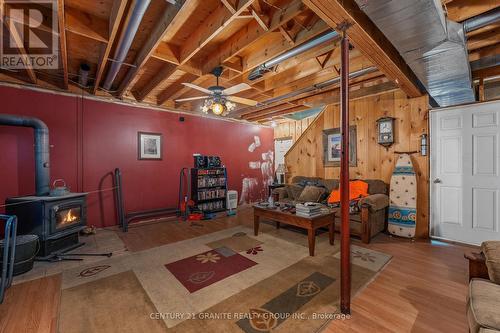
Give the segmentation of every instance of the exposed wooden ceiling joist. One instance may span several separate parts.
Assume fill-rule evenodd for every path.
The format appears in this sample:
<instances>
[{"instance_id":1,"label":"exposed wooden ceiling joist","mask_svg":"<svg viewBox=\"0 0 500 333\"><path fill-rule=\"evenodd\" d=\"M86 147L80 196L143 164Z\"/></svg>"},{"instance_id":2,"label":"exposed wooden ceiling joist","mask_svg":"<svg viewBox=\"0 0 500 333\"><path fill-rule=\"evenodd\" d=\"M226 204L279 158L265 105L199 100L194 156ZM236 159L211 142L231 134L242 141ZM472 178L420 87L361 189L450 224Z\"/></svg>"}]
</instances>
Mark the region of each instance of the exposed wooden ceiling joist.
<instances>
[{"instance_id":1,"label":"exposed wooden ceiling joist","mask_svg":"<svg viewBox=\"0 0 500 333\"><path fill-rule=\"evenodd\" d=\"M102 19L80 11L70 7L66 6L64 10L64 13L66 30L71 32L85 37L90 38L102 43L108 43L109 39L109 26L107 21Z\"/></svg>"},{"instance_id":2,"label":"exposed wooden ceiling joist","mask_svg":"<svg viewBox=\"0 0 500 333\"><path fill-rule=\"evenodd\" d=\"M341 26L347 24L349 27L347 33L353 44L382 71L390 78L400 85L401 89L410 97L417 97L423 95L417 84L417 78L395 48L375 25L359 8L353 0L332 0L328 1L316 0L304 0L304 3L329 25L336 30Z\"/></svg>"},{"instance_id":3,"label":"exposed wooden ceiling joist","mask_svg":"<svg viewBox=\"0 0 500 333\"><path fill-rule=\"evenodd\" d=\"M457 22L461 22L469 18L473 17L490 10L496 8L500 6L500 2L497 0L455 0L447 2L446 7L449 18Z\"/></svg>"},{"instance_id":4,"label":"exposed wooden ceiling joist","mask_svg":"<svg viewBox=\"0 0 500 333\"><path fill-rule=\"evenodd\" d=\"M231 23L235 19L250 6L253 0L240 0L234 12L229 11L224 4L220 4L213 14L209 16L207 20L195 30L185 44L179 51L179 65L182 66L188 62L206 45L211 41ZM168 79L173 72L169 70L170 66L165 66L165 70L161 74L169 74L169 75L157 81L157 85L150 84L142 91L141 96L145 97L161 83Z\"/></svg>"},{"instance_id":5,"label":"exposed wooden ceiling joist","mask_svg":"<svg viewBox=\"0 0 500 333\"><path fill-rule=\"evenodd\" d=\"M281 10L274 13L270 19L269 27L268 30L263 29L261 25L256 21L252 21L247 25L238 31L220 45L215 52L208 58L203 67L203 72L208 73L215 67L225 63L238 54L247 47L270 31L276 30L280 26L292 19L303 11L304 7L301 0L294 0Z\"/></svg>"},{"instance_id":6,"label":"exposed wooden ceiling joist","mask_svg":"<svg viewBox=\"0 0 500 333\"><path fill-rule=\"evenodd\" d=\"M469 61L474 61L484 57L487 57L500 54L500 43L496 43L496 44L491 45L481 48L476 49L472 52L469 53Z\"/></svg>"},{"instance_id":7,"label":"exposed wooden ceiling joist","mask_svg":"<svg viewBox=\"0 0 500 333\"><path fill-rule=\"evenodd\" d=\"M139 75L143 69L143 67L147 62L170 28L177 23L176 20L182 20L183 16L187 15L192 9L190 5L191 0L178 0L175 5L169 5L165 11L160 21L156 25L155 29L151 34L145 44L139 52L134 63L135 67L130 69L129 70L125 78L120 85L118 94L120 98L136 83L140 76Z\"/></svg>"},{"instance_id":8,"label":"exposed wooden ceiling joist","mask_svg":"<svg viewBox=\"0 0 500 333\"><path fill-rule=\"evenodd\" d=\"M108 41L102 51L100 57L96 73L96 78L94 83L93 92L95 94L99 88L100 83L102 79L105 68L113 46L115 40L118 34L119 27L121 22L124 15L128 0L115 0L113 6L112 11L109 22L109 30Z\"/></svg>"}]
</instances>

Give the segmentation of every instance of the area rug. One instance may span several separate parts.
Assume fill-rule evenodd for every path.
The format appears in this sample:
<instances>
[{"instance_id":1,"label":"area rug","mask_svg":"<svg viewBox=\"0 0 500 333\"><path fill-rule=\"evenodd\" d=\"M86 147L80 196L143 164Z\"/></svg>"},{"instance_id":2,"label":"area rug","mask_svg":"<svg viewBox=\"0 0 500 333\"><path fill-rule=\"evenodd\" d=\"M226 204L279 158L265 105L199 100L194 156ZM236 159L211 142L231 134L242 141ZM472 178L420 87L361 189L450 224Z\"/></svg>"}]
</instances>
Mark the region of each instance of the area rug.
<instances>
[{"instance_id":1,"label":"area rug","mask_svg":"<svg viewBox=\"0 0 500 333\"><path fill-rule=\"evenodd\" d=\"M135 253L127 257L106 260L93 267L63 272L63 308L71 304L72 311L61 311L60 324L61 332L116 332L149 331L153 332L160 327L163 332L301 332L315 332L332 319L332 313L338 313L340 273L339 247L329 245L327 234L317 236L316 257L308 256L307 237L285 229L278 229L264 224L260 236L254 236L251 229L241 226ZM354 294L369 283L390 259L388 255L353 245L352 262L352 290ZM115 294L100 297L96 290L106 289L111 280L116 282ZM126 322L121 327L108 324L117 317ZM131 283L131 273L140 287ZM214 278L216 269L219 273L219 278ZM151 321L145 327L142 320ZM88 320L94 325L89 329Z\"/></svg>"},{"instance_id":2,"label":"area rug","mask_svg":"<svg viewBox=\"0 0 500 333\"><path fill-rule=\"evenodd\" d=\"M136 276L131 270L121 273L88 283L64 290L61 300L61 310L59 324L59 332L63 333L70 332L147 332L155 333L165 332L164 323L152 320L143 314L157 311ZM82 311L82 304L91 308L87 311Z\"/></svg>"},{"instance_id":3,"label":"area rug","mask_svg":"<svg viewBox=\"0 0 500 333\"><path fill-rule=\"evenodd\" d=\"M208 286L216 282L256 265L257 263L241 255L226 247L222 247L209 251L164 265L184 286L191 293Z\"/></svg>"}]
</instances>

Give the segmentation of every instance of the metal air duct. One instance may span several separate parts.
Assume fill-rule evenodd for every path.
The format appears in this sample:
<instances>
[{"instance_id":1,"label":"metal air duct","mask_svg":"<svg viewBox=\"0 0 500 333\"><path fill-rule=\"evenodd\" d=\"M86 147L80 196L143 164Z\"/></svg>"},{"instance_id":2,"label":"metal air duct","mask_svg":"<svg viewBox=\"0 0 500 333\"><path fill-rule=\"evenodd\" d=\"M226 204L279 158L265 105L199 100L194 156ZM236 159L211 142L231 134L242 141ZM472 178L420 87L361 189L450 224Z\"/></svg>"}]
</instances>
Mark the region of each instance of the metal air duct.
<instances>
[{"instance_id":1,"label":"metal air duct","mask_svg":"<svg viewBox=\"0 0 500 333\"><path fill-rule=\"evenodd\" d=\"M112 62L103 85L104 89L110 90L115 79L122 65L126 58L143 17L151 1L149 0L134 0L132 5L123 30L122 30L116 49L113 62Z\"/></svg>"},{"instance_id":2,"label":"metal air duct","mask_svg":"<svg viewBox=\"0 0 500 333\"><path fill-rule=\"evenodd\" d=\"M293 48L274 58L262 64L253 70L248 76L249 80L254 80L260 78L265 73L275 66L284 61L298 55L326 42L331 41L335 39L340 35L335 31L327 31L314 38L298 46Z\"/></svg>"},{"instance_id":3,"label":"metal air duct","mask_svg":"<svg viewBox=\"0 0 500 333\"><path fill-rule=\"evenodd\" d=\"M447 106L476 101L473 89L464 29L463 25L446 19L439 0L355 0L363 12L365 12L396 48L436 102L441 106Z\"/></svg>"},{"instance_id":4,"label":"metal air duct","mask_svg":"<svg viewBox=\"0 0 500 333\"><path fill-rule=\"evenodd\" d=\"M262 102L262 103L257 104L257 107L264 106L290 98L306 93L314 91L323 89L331 85L336 84L340 82L340 76L335 78L298 90L296 90L287 94L275 97ZM378 71L377 67L370 67L352 72L349 75L349 79L353 79L365 75Z\"/></svg>"},{"instance_id":5,"label":"metal air duct","mask_svg":"<svg viewBox=\"0 0 500 333\"><path fill-rule=\"evenodd\" d=\"M49 131L47 125L42 121L40 119L6 114L0 114L0 125L10 126L29 127L34 128L34 141L35 163L35 181L36 195L41 196L48 195L50 191L50 160Z\"/></svg>"},{"instance_id":6,"label":"metal air duct","mask_svg":"<svg viewBox=\"0 0 500 333\"><path fill-rule=\"evenodd\" d=\"M479 29L483 27L500 21L500 7L496 8L482 14L476 16L466 20L462 23L466 34L467 33Z\"/></svg>"}]
</instances>

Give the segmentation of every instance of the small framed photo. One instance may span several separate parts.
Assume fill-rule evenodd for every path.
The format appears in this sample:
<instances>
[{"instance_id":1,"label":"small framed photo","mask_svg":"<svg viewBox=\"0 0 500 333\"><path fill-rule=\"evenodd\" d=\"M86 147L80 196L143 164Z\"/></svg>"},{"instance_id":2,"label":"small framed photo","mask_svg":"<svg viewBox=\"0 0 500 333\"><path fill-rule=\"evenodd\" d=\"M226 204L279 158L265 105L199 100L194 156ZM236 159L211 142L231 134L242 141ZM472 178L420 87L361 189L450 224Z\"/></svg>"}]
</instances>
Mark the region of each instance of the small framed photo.
<instances>
[{"instance_id":1,"label":"small framed photo","mask_svg":"<svg viewBox=\"0 0 500 333\"><path fill-rule=\"evenodd\" d=\"M160 133L138 132L138 160L162 160L162 153L163 135Z\"/></svg>"}]
</instances>

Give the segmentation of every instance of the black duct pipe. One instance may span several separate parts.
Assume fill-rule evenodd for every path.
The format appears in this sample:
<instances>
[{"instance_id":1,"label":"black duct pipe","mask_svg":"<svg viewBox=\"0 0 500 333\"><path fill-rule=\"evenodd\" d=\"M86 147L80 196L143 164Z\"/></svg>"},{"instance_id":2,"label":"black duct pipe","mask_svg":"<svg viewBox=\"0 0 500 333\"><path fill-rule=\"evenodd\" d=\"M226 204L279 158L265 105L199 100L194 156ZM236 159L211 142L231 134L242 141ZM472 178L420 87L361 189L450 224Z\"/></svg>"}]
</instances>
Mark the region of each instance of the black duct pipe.
<instances>
[{"instance_id":1,"label":"black duct pipe","mask_svg":"<svg viewBox=\"0 0 500 333\"><path fill-rule=\"evenodd\" d=\"M36 195L41 196L48 195L50 191L50 173L49 130L46 124L41 120L36 118L5 114L0 114L0 125L24 127L30 127L34 129L34 140L35 162L35 179Z\"/></svg>"}]
</instances>

